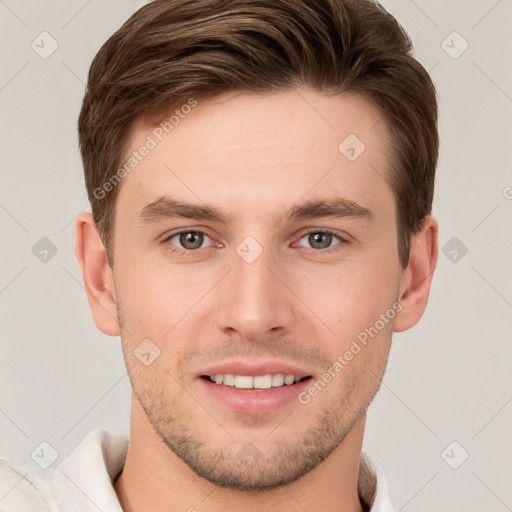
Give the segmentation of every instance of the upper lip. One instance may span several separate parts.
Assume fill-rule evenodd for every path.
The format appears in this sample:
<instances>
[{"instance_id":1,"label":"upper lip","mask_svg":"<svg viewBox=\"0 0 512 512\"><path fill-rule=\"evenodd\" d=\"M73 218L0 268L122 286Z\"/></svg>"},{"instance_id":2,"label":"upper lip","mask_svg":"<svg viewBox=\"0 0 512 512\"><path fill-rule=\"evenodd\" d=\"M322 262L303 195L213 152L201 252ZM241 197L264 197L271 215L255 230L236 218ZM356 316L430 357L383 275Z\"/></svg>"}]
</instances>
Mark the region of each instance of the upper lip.
<instances>
[{"instance_id":1,"label":"upper lip","mask_svg":"<svg viewBox=\"0 0 512 512\"><path fill-rule=\"evenodd\" d=\"M292 364L276 360L253 361L243 360L235 360L227 361L210 366L201 371L197 377L206 376L212 376L222 374L230 374L248 376L256 376L281 374L286 375L293 375L300 378L311 376L311 373Z\"/></svg>"}]
</instances>

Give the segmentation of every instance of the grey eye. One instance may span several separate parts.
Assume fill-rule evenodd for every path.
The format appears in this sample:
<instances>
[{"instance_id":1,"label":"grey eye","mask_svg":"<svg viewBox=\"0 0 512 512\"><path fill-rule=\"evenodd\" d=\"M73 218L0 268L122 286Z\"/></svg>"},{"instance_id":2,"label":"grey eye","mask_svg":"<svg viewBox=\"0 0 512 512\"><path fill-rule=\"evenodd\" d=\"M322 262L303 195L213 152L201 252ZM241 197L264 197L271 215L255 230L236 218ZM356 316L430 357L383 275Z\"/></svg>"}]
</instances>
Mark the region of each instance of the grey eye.
<instances>
[{"instance_id":1,"label":"grey eye","mask_svg":"<svg viewBox=\"0 0 512 512\"><path fill-rule=\"evenodd\" d=\"M200 231L183 231L173 235L166 240L179 248L192 251L201 248L206 240L211 240L206 234ZM178 239L177 243L173 242L174 239Z\"/></svg>"},{"instance_id":2,"label":"grey eye","mask_svg":"<svg viewBox=\"0 0 512 512\"><path fill-rule=\"evenodd\" d=\"M334 234L326 231L314 231L306 234L301 240L307 239L307 243L311 245L304 245L307 247L320 250L330 248L333 241L333 239L337 239L341 242L341 238ZM304 246L302 243L300 245Z\"/></svg>"}]
</instances>

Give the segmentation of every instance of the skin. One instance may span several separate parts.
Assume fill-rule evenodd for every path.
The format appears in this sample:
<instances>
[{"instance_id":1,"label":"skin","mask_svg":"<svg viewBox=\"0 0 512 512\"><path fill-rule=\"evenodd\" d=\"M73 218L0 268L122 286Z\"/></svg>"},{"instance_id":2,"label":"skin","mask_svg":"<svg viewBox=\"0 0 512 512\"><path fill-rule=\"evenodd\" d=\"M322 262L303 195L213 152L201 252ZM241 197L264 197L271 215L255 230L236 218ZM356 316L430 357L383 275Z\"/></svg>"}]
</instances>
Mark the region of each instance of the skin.
<instances>
[{"instance_id":1,"label":"skin","mask_svg":"<svg viewBox=\"0 0 512 512\"><path fill-rule=\"evenodd\" d=\"M417 323L425 310L438 251L436 219L429 216L412 240L409 266L403 270L398 259L395 199L387 180L390 170L385 151L389 136L380 112L363 98L349 93L332 97L305 88L266 95L228 93L200 103L123 180L116 205L113 271L108 265L106 255L90 212L81 214L76 220L76 248L94 321L103 334L121 336L124 356L133 388L129 448L124 469L114 486L124 511L316 510L362 511L357 491L359 463L367 410L384 374L393 332L405 331ZM271 411L236 412L207 391L198 374L209 365L232 360L254 361L279 360L299 367L316 382L359 335L396 304L401 311L306 405L294 399ZM162 196L221 209L230 218L227 223L181 218L164 218L144 224L137 212ZM287 220L284 214L299 202L331 199L336 195L355 202L372 212L371 218L352 217ZM352 163L337 148L351 132L364 142L366 150ZM147 338L161 351L159 357L146 367L133 352ZM235 249L250 235L264 251L250 264ZM139 120L133 128L130 152L142 146L153 128ZM181 229L205 232L194 249L175 233ZM322 242L321 232L331 230L337 235ZM309 228L321 236L307 235ZM245 459L239 453L257 455Z\"/></svg>"}]
</instances>

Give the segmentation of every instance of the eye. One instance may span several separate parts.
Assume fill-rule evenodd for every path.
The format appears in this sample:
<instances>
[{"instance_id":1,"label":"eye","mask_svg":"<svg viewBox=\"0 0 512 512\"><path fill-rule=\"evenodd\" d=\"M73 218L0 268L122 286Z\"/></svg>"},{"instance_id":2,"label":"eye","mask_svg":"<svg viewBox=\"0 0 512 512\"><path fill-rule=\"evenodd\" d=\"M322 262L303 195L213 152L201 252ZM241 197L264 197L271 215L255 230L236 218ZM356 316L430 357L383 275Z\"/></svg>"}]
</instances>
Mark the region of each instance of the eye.
<instances>
[{"instance_id":1,"label":"eye","mask_svg":"<svg viewBox=\"0 0 512 512\"><path fill-rule=\"evenodd\" d=\"M213 240L205 234L205 233L201 231L189 230L185 230L171 235L163 241L177 246L176 251L181 253L194 251L198 249L201 249L205 240ZM176 243L173 242L174 239L178 239Z\"/></svg>"},{"instance_id":2,"label":"eye","mask_svg":"<svg viewBox=\"0 0 512 512\"><path fill-rule=\"evenodd\" d=\"M189 254L212 245L213 240L204 232L197 230L182 230L167 237L163 242L170 245L172 251L180 255ZM299 246L307 247L321 252L328 253L336 251L348 242L338 235L330 230L312 230L302 236L299 242ZM332 244L336 239L339 243ZM208 242L209 240L210 244L203 245Z\"/></svg>"},{"instance_id":3,"label":"eye","mask_svg":"<svg viewBox=\"0 0 512 512\"><path fill-rule=\"evenodd\" d=\"M333 232L324 230L312 230L304 235L300 240L304 240L304 238L309 245L310 246L299 243L299 245L326 252L333 252L326 250L337 245L343 245L345 241L338 235ZM342 244L337 244L334 246L330 246L335 238Z\"/></svg>"}]
</instances>

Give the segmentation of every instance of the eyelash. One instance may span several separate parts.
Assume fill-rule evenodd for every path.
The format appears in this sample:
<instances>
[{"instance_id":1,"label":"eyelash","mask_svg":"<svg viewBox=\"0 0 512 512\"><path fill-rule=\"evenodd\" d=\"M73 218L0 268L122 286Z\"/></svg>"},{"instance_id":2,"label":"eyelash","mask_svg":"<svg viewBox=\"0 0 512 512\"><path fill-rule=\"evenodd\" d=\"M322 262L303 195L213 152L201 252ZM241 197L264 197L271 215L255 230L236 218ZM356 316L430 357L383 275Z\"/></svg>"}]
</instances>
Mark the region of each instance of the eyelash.
<instances>
[{"instance_id":1,"label":"eyelash","mask_svg":"<svg viewBox=\"0 0 512 512\"><path fill-rule=\"evenodd\" d=\"M316 234L320 233L334 236L340 240L341 242L332 247L324 249L319 249L309 248L313 251L324 254L328 254L339 251L341 247L349 243L348 241L335 232L330 230L316 229L312 229L302 234L298 241L311 234ZM163 242L172 246L171 251L175 254L181 256L192 256L193 253L197 253L202 249L207 249L208 247L196 249L181 249L170 244L170 240L182 234L191 233L202 234L211 239L206 232L199 230L189 229L187 230L183 230L173 233L164 239Z\"/></svg>"}]
</instances>

